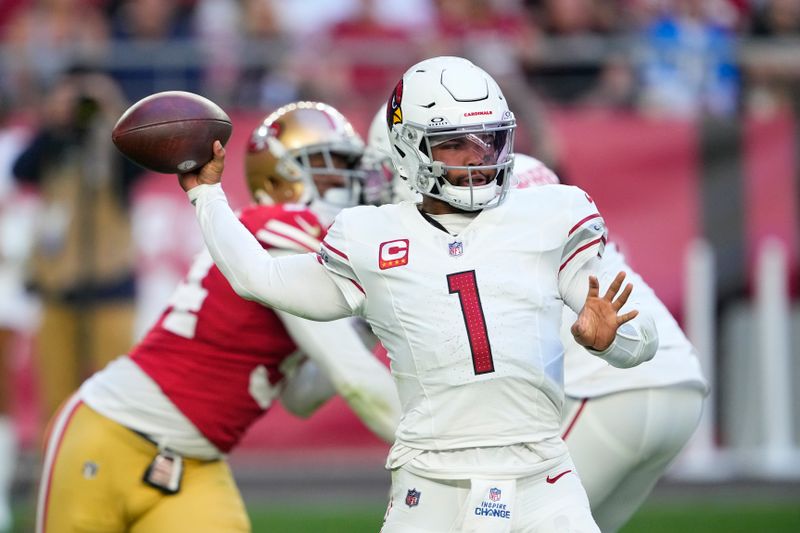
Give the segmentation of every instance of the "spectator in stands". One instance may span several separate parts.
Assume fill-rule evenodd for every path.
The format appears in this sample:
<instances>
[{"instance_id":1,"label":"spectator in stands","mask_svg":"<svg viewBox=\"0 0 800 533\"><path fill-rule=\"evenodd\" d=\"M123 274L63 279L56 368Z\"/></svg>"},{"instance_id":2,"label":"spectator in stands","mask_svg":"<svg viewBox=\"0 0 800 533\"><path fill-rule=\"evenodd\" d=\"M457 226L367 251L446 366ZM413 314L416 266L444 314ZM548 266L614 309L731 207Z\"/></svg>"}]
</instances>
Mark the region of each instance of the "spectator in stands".
<instances>
[{"instance_id":1,"label":"spectator in stands","mask_svg":"<svg viewBox=\"0 0 800 533\"><path fill-rule=\"evenodd\" d=\"M129 206L130 189L143 171L120 155L111 143L109 132L126 107L120 88L106 75L73 68L51 88L41 119L41 126L14 164L13 172L19 182L36 188L41 199L43 213L39 218L31 264L27 270L30 282L43 300L43 317L36 344L42 406L48 418L86 375L130 347L134 315L134 283Z\"/></svg>"},{"instance_id":2,"label":"spectator in stands","mask_svg":"<svg viewBox=\"0 0 800 533\"><path fill-rule=\"evenodd\" d=\"M318 65L313 79L316 90L327 92L326 96L338 99L355 96L370 108L384 98L402 66L417 60L419 55L413 33L403 26L386 24L378 17L378 4L376 0L358 0L356 11L349 17L332 25L321 36L321 40L316 43L325 58L323 65Z\"/></svg>"},{"instance_id":3,"label":"spectator in stands","mask_svg":"<svg viewBox=\"0 0 800 533\"><path fill-rule=\"evenodd\" d=\"M759 37L772 37L795 36L800 35L800 4L795 0L770 0L770 1L758 3L752 18L751 29L751 35Z\"/></svg>"},{"instance_id":4,"label":"spectator in stands","mask_svg":"<svg viewBox=\"0 0 800 533\"><path fill-rule=\"evenodd\" d=\"M0 36L4 36L9 21L13 20L19 9L27 7L28 0L5 0L3 3L3 8L0 12Z\"/></svg>"},{"instance_id":5,"label":"spectator in stands","mask_svg":"<svg viewBox=\"0 0 800 533\"><path fill-rule=\"evenodd\" d=\"M191 39L194 35L191 23L191 9L177 0L124 0L111 14L112 37L115 44L110 62L112 75L122 87L125 94L130 101L136 101L153 93L166 90L184 90L195 92L200 90L202 59Z\"/></svg>"},{"instance_id":6,"label":"spectator in stands","mask_svg":"<svg viewBox=\"0 0 800 533\"><path fill-rule=\"evenodd\" d=\"M492 66L494 75L518 69L517 61L530 56L536 49L536 33L530 25L526 24L524 13L515 2L494 2L490 0L435 0L436 14L434 22L435 31L431 33L433 50L449 54L466 54L476 61Z\"/></svg>"},{"instance_id":7,"label":"spectator in stands","mask_svg":"<svg viewBox=\"0 0 800 533\"><path fill-rule=\"evenodd\" d=\"M760 4L753 17L750 33L754 38L751 42L751 46L745 49L742 55L744 72L748 88L747 99L748 107L762 115L779 113L789 105L800 110L800 64L796 51L796 40L800 35L800 3L795 0L774 0Z\"/></svg>"},{"instance_id":8,"label":"spectator in stands","mask_svg":"<svg viewBox=\"0 0 800 533\"><path fill-rule=\"evenodd\" d=\"M198 45L205 60L202 83L205 96L224 106L230 103L232 94L239 82L240 72L238 43L242 25L249 22L249 14L243 17L242 6L245 2L234 0L198 0L193 13L193 33L199 41ZM205 65L215 65L211 69ZM259 3L267 5L264 1Z\"/></svg>"},{"instance_id":9,"label":"spectator in stands","mask_svg":"<svg viewBox=\"0 0 800 533\"><path fill-rule=\"evenodd\" d=\"M628 53L620 50L613 52L607 56L602 67L600 77L591 89L584 94L578 103L583 106L595 106L610 109L634 109L638 101L638 85L635 71Z\"/></svg>"},{"instance_id":10,"label":"spectator in stands","mask_svg":"<svg viewBox=\"0 0 800 533\"><path fill-rule=\"evenodd\" d=\"M739 104L740 76L736 63L735 37L730 24L734 22L715 10L717 3L698 0L675 0L642 28L643 59L639 66L642 85L641 103L644 109L651 112L688 116L703 114L718 116L730 116L738 110Z\"/></svg>"},{"instance_id":11,"label":"spectator in stands","mask_svg":"<svg viewBox=\"0 0 800 533\"><path fill-rule=\"evenodd\" d=\"M543 36L532 53L522 57L528 82L540 93L545 100L568 104L578 103L596 91L604 79L606 48L612 42L607 38L614 37L622 28L622 14L616 4L586 0L525 0L529 23Z\"/></svg>"},{"instance_id":12,"label":"spectator in stands","mask_svg":"<svg viewBox=\"0 0 800 533\"><path fill-rule=\"evenodd\" d=\"M5 58L7 70L2 77L8 77L7 84L17 105L37 106L46 87L51 86L67 67L76 62L88 63L100 60L107 49L109 33L107 21L101 11L90 0L35 0L19 11L7 26L7 32L3 39L10 52Z\"/></svg>"},{"instance_id":13,"label":"spectator in stands","mask_svg":"<svg viewBox=\"0 0 800 533\"><path fill-rule=\"evenodd\" d=\"M195 23L208 59L205 79L207 91L219 102L234 102L238 105L265 108L275 108L298 99L300 89L295 61L291 55L292 45L286 31L280 26L273 0L245 0L241 2L233 2L226 0L202 0L198 6ZM219 24L220 19L232 21L232 25L226 28Z\"/></svg>"}]
</instances>

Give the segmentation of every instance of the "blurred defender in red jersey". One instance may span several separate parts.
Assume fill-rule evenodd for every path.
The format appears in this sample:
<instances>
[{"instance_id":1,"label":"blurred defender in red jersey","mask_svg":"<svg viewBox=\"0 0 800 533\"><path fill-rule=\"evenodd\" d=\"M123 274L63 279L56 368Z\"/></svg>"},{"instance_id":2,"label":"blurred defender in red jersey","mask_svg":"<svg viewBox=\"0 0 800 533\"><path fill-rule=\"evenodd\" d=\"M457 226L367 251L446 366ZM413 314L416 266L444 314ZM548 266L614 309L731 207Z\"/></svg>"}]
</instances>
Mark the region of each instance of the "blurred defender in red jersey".
<instances>
[{"instance_id":1,"label":"blurred defender in red jersey","mask_svg":"<svg viewBox=\"0 0 800 533\"><path fill-rule=\"evenodd\" d=\"M133 349L87 380L54 418L47 444L37 511L37 532L57 533L88 530L110 532L250 532L249 518L224 457L277 398L293 413L306 417L337 391L376 434L391 443L399 416L399 402L388 370L367 351L348 321L312 322L238 297L205 250L196 260L157 323ZM356 205L369 191L355 167L363 152L363 142L340 112L322 103L300 102L277 109L253 132L245 161L248 185L257 204L245 209L238 217L266 250L279 255L316 251L328 225L341 207Z\"/></svg>"}]
</instances>

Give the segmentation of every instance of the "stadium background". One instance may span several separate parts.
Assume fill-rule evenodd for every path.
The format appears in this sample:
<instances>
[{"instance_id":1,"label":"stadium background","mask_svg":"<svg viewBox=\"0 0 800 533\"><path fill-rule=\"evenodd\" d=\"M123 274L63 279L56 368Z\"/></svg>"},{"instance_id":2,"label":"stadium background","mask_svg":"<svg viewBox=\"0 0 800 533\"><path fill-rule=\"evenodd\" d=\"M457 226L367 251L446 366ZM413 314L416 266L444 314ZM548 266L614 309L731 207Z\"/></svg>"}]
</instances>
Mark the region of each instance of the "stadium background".
<instances>
[{"instance_id":1,"label":"stadium background","mask_svg":"<svg viewBox=\"0 0 800 533\"><path fill-rule=\"evenodd\" d=\"M406 66L424 57L443 54L465 55L497 76L519 118L517 150L546 160L567 182L587 188L607 218L611 236L686 329L700 350L713 387L706 415L694 439L628 531L800 531L800 391L800 311L800 171L798 121L800 104L800 2L776 0L464 1L162 0L6 0L0 8L0 87L12 103L9 124L32 132L49 83L76 62L109 72L121 84L130 103L155 91L181 89L201 93L220 103L234 119L225 187L235 207L247 202L240 161L250 131L266 113L283 103L300 98L318 99L336 105L363 132ZM299 531L303 522L313 531L376 531L385 503L389 475L381 469L386 448L336 399L307 421L297 421L276 407L254 427L231 459L259 531L275 523L273 530ZM135 188L133 214L139 288L136 331L140 332L153 320L201 242L193 214L173 178L149 173ZM22 336L14 360L14 416L24 444L15 489L21 531L28 531L38 457L39 416L30 338ZM138 32L137 19L163 20L162 27ZM98 30L93 38L85 28L96 15Z\"/></svg>"}]
</instances>

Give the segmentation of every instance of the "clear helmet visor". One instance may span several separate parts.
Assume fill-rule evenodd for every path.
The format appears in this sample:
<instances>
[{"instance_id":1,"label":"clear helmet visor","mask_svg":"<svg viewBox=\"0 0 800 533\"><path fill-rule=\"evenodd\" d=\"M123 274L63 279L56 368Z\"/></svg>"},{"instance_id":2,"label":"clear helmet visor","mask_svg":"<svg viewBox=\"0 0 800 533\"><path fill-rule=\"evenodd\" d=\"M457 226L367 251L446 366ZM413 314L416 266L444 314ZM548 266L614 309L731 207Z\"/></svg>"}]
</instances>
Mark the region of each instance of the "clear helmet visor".
<instances>
[{"instance_id":1,"label":"clear helmet visor","mask_svg":"<svg viewBox=\"0 0 800 533\"><path fill-rule=\"evenodd\" d=\"M508 136L506 131L485 132L446 134L429 134L427 138L431 152L434 147L437 151L452 150L465 153L467 158L479 160L484 164L491 165L496 164L504 153L508 153L506 140Z\"/></svg>"},{"instance_id":2,"label":"clear helmet visor","mask_svg":"<svg viewBox=\"0 0 800 533\"><path fill-rule=\"evenodd\" d=\"M503 199L508 187L509 177L513 163L513 124L500 124L496 125L481 125L474 128L462 128L458 130L427 131L423 139L423 149L428 153L431 161L425 180L433 177L436 181L435 185L430 182L427 191L420 190L425 194L439 198L458 208L468 210L477 210L497 204Z\"/></svg>"}]
</instances>

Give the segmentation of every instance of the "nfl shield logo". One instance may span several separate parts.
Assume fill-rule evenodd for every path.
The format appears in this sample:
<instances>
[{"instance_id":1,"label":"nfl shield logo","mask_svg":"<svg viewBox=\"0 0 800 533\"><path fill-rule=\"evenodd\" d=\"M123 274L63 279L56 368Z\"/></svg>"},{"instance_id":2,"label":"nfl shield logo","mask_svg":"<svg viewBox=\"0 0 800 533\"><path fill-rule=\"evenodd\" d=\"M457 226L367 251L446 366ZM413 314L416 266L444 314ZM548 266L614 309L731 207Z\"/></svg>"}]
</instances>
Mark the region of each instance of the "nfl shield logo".
<instances>
[{"instance_id":1,"label":"nfl shield logo","mask_svg":"<svg viewBox=\"0 0 800 533\"><path fill-rule=\"evenodd\" d=\"M501 498L501 490L497 488L490 488L489 493L489 497L492 501L496 502L500 500Z\"/></svg>"},{"instance_id":2,"label":"nfl shield logo","mask_svg":"<svg viewBox=\"0 0 800 533\"><path fill-rule=\"evenodd\" d=\"M456 242L449 243L449 255L452 257L457 257L463 255L463 243L459 241L454 241Z\"/></svg>"},{"instance_id":3,"label":"nfl shield logo","mask_svg":"<svg viewBox=\"0 0 800 533\"><path fill-rule=\"evenodd\" d=\"M405 498L405 502L408 507L413 507L418 505L421 493L415 489L409 489Z\"/></svg>"}]
</instances>

